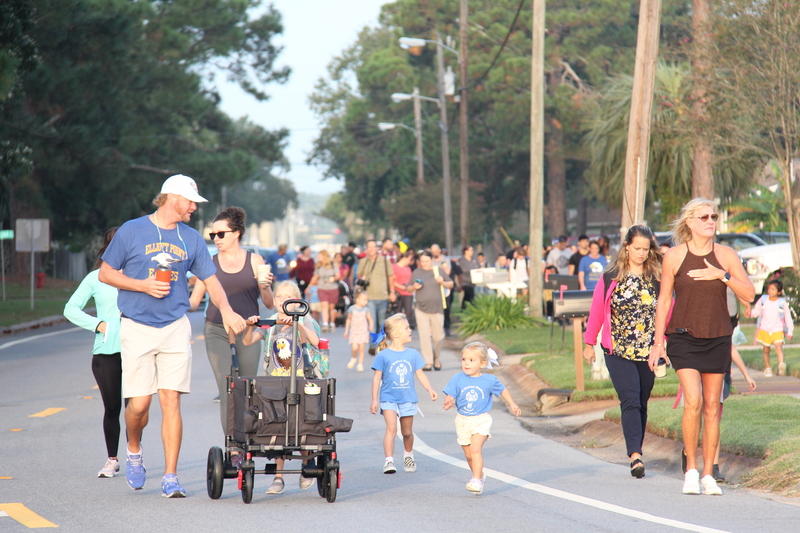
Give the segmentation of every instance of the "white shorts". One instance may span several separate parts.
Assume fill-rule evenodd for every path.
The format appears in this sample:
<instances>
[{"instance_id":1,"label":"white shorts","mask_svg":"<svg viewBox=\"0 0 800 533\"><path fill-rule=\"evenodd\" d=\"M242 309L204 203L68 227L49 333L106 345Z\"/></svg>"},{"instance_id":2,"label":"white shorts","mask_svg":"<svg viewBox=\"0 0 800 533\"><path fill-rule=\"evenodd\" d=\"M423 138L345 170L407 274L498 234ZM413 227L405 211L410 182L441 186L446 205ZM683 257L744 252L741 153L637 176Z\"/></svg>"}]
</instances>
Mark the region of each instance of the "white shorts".
<instances>
[{"instance_id":1,"label":"white shorts","mask_svg":"<svg viewBox=\"0 0 800 533\"><path fill-rule=\"evenodd\" d=\"M191 326L188 318L184 316L163 328L158 328L137 323L127 318L122 318L120 334L122 363L122 389L124 398L149 396L161 389L177 391L183 393L190 392L192 354L191 347Z\"/></svg>"},{"instance_id":2,"label":"white shorts","mask_svg":"<svg viewBox=\"0 0 800 533\"><path fill-rule=\"evenodd\" d=\"M455 422L457 437L457 441L459 445L464 446L471 444L472 435L478 434L487 436L487 438L491 438L490 432L492 424L492 416L488 413L484 413L474 416L466 416L459 413L456 415Z\"/></svg>"}]
</instances>

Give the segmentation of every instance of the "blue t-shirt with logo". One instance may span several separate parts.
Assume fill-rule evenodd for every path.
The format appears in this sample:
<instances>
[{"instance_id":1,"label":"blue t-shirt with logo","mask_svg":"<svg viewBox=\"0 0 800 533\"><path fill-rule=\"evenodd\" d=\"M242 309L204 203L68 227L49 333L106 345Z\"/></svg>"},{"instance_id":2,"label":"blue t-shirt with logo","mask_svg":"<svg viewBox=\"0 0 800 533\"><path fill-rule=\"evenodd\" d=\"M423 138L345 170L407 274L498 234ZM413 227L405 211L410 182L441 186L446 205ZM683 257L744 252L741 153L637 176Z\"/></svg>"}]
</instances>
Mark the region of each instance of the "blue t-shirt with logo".
<instances>
[{"instance_id":1,"label":"blue t-shirt with logo","mask_svg":"<svg viewBox=\"0 0 800 533\"><path fill-rule=\"evenodd\" d=\"M506 388L493 374L483 374L473 377L468 376L463 371L452 377L444 389L444 393L454 398L458 413L467 416L476 416L490 411L492 407L492 395L499 396Z\"/></svg>"},{"instance_id":2,"label":"blue t-shirt with logo","mask_svg":"<svg viewBox=\"0 0 800 533\"><path fill-rule=\"evenodd\" d=\"M268 262L271 266L271 271L273 274L276 282L286 281L290 278L289 265L291 260L288 252L281 255L279 255L276 251L269 256Z\"/></svg>"},{"instance_id":3,"label":"blue t-shirt with logo","mask_svg":"<svg viewBox=\"0 0 800 533\"><path fill-rule=\"evenodd\" d=\"M402 351L397 351L387 348L378 353L371 368L382 372L382 379L379 397L379 402L406 403L418 403L417 393L415 388L414 373L425 365L424 360L419 352L408 347Z\"/></svg>"},{"instance_id":4,"label":"blue t-shirt with logo","mask_svg":"<svg viewBox=\"0 0 800 533\"><path fill-rule=\"evenodd\" d=\"M185 224L180 223L172 230L157 228L147 215L124 223L118 230L102 257L103 261L116 270L121 270L128 277L141 280L154 276L159 260L170 260L172 269L170 293L161 300L142 292L118 290L118 306L123 316L145 325L160 328L170 324L185 315L189 308L189 291L186 275L189 270L202 281L217 273L216 269L203 239L198 232Z\"/></svg>"},{"instance_id":5,"label":"blue t-shirt with logo","mask_svg":"<svg viewBox=\"0 0 800 533\"><path fill-rule=\"evenodd\" d=\"M592 258L588 254L582 258L579 264L578 272L584 272L584 283L587 290L593 290L605 270L607 266L608 262L605 256L601 255L596 258Z\"/></svg>"}]
</instances>

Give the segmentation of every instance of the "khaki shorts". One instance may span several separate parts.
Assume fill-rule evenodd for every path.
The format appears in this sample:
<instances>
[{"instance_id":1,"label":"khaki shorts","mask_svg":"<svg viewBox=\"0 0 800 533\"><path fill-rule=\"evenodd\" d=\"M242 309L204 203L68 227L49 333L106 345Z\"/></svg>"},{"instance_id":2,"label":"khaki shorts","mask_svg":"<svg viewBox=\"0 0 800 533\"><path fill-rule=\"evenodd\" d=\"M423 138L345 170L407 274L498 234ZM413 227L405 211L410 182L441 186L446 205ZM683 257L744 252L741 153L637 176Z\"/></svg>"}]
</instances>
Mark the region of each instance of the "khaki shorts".
<instances>
[{"instance_id":1,"label":"khaki shorts","mask_svg":"<svg viewBox=\"0 0 800 533\"><path fill-rule=\"evenodd\" d=\"M464 446L471 444L472 435L478 434L487 436L487 438L492 438L490 433L492 422L492 416L488 413L484 413L474 416L467 416L460 414L456 414L455 422L457 437L457 441L459 445Z\"/></svg>"},{"instance_id":2,"label":"khaki shorts","mask_svg":"<svg viewBox=\"0 0 800 533\"><path fill-rule=\"evenodd\" d=\"M190 392L192 354L191 347L191 326L188 318L184 316L161 329L137 323L127 318L122 318L120 335L122 362L122 389L124 398L149 396L161 389L177 391L183 393Z\"/></svg>"}]
</instances>

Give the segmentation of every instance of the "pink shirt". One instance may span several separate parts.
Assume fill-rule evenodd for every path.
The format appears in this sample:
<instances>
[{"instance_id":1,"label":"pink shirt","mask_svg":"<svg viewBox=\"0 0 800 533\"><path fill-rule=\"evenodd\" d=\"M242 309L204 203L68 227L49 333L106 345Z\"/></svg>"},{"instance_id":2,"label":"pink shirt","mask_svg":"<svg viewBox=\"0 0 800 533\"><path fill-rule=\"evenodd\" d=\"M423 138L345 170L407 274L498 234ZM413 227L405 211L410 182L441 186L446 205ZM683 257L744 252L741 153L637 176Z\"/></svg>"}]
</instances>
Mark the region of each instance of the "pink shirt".
<instances>
[{"instance_id":1,"label":"pink shirt","mask_svg":"<svg viewBox=\"0 0 800 533\"><path fill-rule=\"evenodd\" d=\"M395 281L395 285L409 285L411 280L412 271L410 267L402 267L396 264L392 265L394 271ZM413 293L399 289L396 289L397 293L403 296L409 296Z\"/></svg>"}]
</instances>

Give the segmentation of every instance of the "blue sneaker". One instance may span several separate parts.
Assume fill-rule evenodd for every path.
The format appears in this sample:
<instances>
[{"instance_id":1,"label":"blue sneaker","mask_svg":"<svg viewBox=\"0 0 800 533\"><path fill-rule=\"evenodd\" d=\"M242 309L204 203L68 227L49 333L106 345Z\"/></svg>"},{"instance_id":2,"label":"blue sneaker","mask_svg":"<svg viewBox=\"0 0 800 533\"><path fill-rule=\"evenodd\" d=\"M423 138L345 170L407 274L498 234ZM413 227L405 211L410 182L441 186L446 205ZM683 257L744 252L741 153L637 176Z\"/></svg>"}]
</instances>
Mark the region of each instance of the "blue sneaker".
<instances>
[{"instance_id":1,"label":"blue sneaker","mask_svg":"<svg viewBox=\"0 0 800 533\"><path fill-rule=\"evenodd\" d=\"M177 474L167 474L162 481L162 496L168 498L181 498L186 497L186 493L180 484L176 475Z\"/></svg>"},{"instance_id":2,"label":"blue sneaker","mask_svg":"<svg viewBox=\"0 0 800 533\"><path fill-rule=\"evenodd\" d=\"M135 490L139 490L144 487L146 479L146 471L143 465L143 454L141 448L139 454L134 454L126 453L126 480L130 487Z\"/></svg>"}]
</instances>

